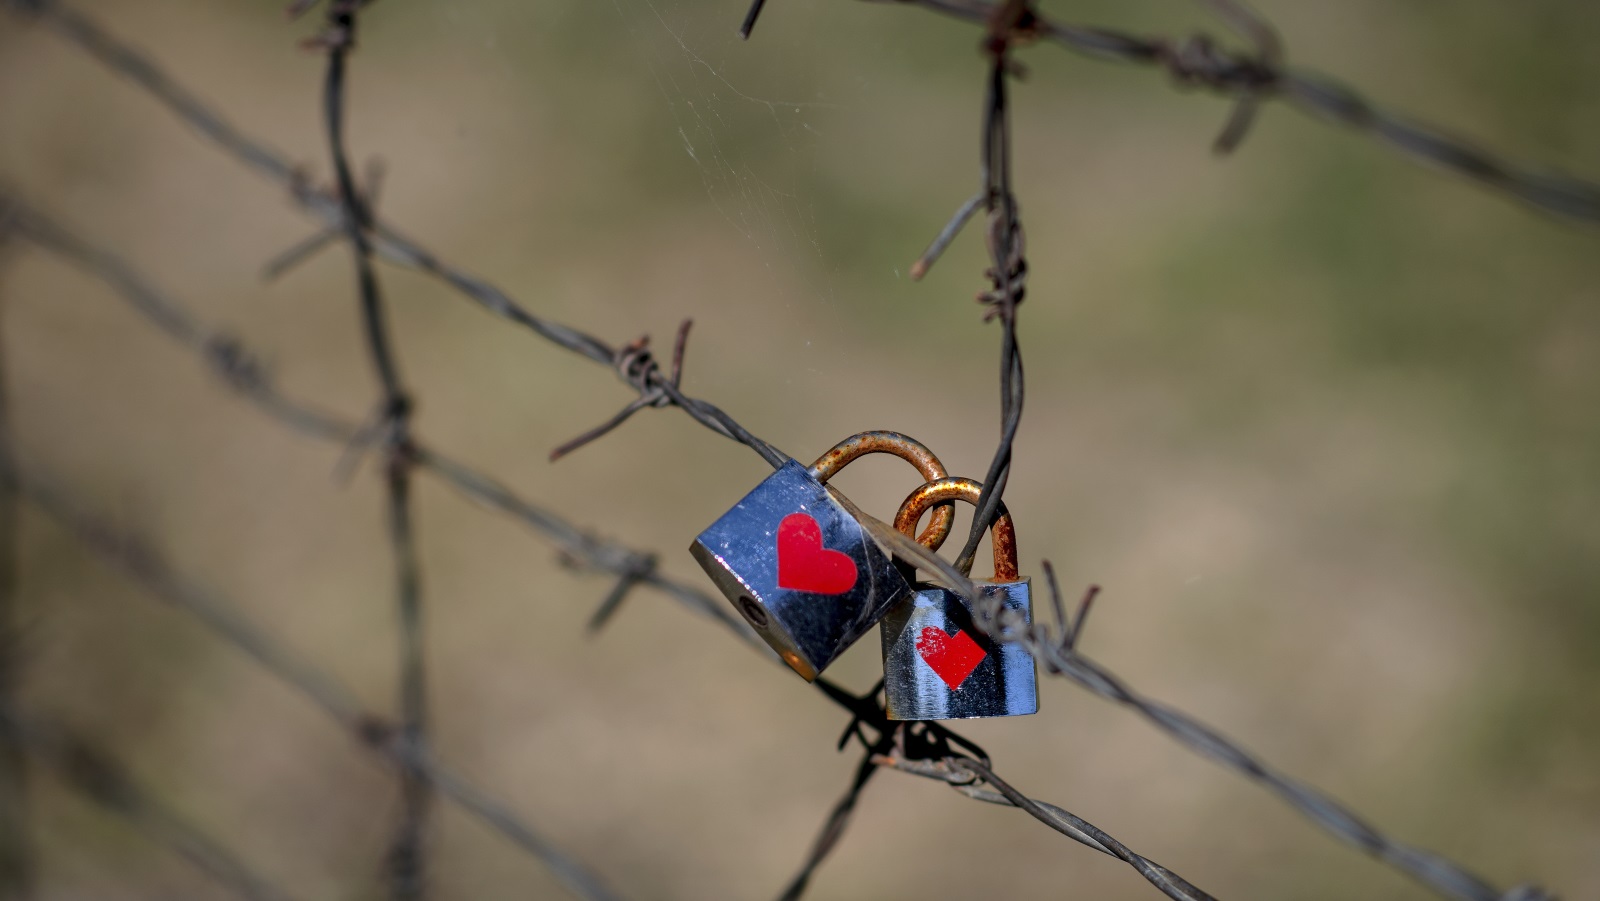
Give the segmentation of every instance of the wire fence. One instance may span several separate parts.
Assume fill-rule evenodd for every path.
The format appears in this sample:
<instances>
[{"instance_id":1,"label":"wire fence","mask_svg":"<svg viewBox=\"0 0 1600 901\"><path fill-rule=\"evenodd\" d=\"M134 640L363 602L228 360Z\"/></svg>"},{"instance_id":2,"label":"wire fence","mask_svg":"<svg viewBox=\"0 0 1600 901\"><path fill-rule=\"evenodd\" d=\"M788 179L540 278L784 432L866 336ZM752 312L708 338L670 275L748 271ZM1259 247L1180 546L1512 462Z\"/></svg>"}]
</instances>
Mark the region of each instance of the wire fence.
<instances>
[{"instance_id":1,"label":"wire fence","mask_svg":"<svg viewBox=\"0 0 1600 901\"><path fill-rule=\"evenodd\" d=\"M423 646L425 604L410 500L414 474L427 475L534 531L575 568L612 579L589 625L600 629L636 589L651 589L716 624L769 661L777 658L721 600L657 571L657 555L615 543L514 493L497 479L419 440L411 430L412 397L392 343L378 260L414 269L441 280L469 300L547 341L612 369L638 396L618 413L551 452L559 457L603 436L646 408L675 406L709 429L749 447L776 469L790 458L711 403L688 395L680 385L690 323L679 329L669 368L663 369L645 337L617 345L535 314L492 283L444 260L375 215L376 172L358 185L344 138L346 76L368 0L325 0L323 26L307 43L325 53L326 69L320 100L334 185L314 186L292 159L241 128L92 18L57 0L8 0L12 15L58 36L146 93L233 159L280 186L322 228L265 267L271 278L327 245L349 247L367 352L381 392L369 417L355 421L282 393L245 339L212 327L116 253L93 243L9 186L0 184L0 252L19 244L54 255L105 283L146 320L262 413L299 434L381 457L401 640L397 716L365 710L345 687L249 621L232 604L167 564L158 550L108 523L13 449L0 387L0 613L6 618L15 593L14 518L18 498L37 507L155 596L188 615L326 712L357 744L393 765L402 798L385 869L391 896L410 900L428 895L428 827L435 795L455 803L541 862L576 898L617 899L599 875L604 863L582 863L521 816L432 756ZM1146 697L1076 649L1094 589L1068 614L1052 570L1045 564L1055 624L1023 623L985 601L967 576L977 547L1005 492L1025 392L1017 314L1028 288L1025 242L1011 177L1011 84L1019 47L1041 40L1096 58L1158 66L1180 84L1234 96L1236 106L1215 145L1222 152L1237 146L1265 101L1277 98L1319 118L1364 131L1410 158L1439 166L1553 214L1600 222L1600 188L1516 166L1429 127L1381 110L1337 83L1285 67L1283 47L1270 25L1234 0L1202 0L1251 50L1231 50L1204 33L1181 39L1141 36L1050 21L1028 0L877 0L917 6L981 25L987 72L978 191L941 230L911 272L920 278L981 209L991 264L979 300L1002 330L1000 435L970 534L953 564L857 510L874 537L966 600L995 640L1023 643L1050 673L1128 709L1188 749L1263 787L1323 830L1447 897L1467 901L1534 901L1553 897L1530 885L1505 890L1438 855L1398 842L1323 793L1280 772L1197 719ZM893 770L938 781L975 800L1015 807L1082 845L1122 860L1167 897L1196 901L1213 897L1064 808L1029 797L998 774L985 751L941 723L891 723L875 688L861 697L821 678L816 689L851 716L838 747L859 744L863 755L782 898L797 899L844 834L863 789L878 772ZM10 855L0 892L26 893L27 867L17 754L43 760L69 784L247 899L291 897L142 787L103 749L46 715L18 709L10 691L17 655L0 633L0 833L0 855ZM742 30L749 37L764 4L757 0ZM306 14L317 0L297 0L290 12Z\"/></svg>"}]
</instances>

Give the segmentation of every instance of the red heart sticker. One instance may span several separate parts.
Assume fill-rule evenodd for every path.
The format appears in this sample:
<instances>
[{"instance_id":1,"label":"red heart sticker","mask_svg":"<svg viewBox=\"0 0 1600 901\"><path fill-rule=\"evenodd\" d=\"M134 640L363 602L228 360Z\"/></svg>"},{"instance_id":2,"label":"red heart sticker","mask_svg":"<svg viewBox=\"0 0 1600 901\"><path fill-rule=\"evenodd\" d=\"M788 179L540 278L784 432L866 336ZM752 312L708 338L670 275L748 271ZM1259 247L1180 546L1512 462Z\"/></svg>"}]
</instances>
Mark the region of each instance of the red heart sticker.
<instances>
[{"instance_id":1,"label":"red heart sticker","mask_svg":"<svg viewBox=\"0 0 1600 901\"><path fill-rule=\"evenodd\" d=\"M951 691L957 690L988 655L969 635L959 629L951 635L936 627L925 627L918 636L915 645L920 656L945 683Z\"/></svg>"},{"instance_id":2,"label":"red heart sticker","mask_svg":"<svg viewBox=\"0 0 1600 901\"><path fill-rule=\"evenodd\" d=\"M802 511L785 516L777 530L778 582L779 588L830 595L844 594L854 588L858 575L856 563L845 553L823 547L821 528L812 516Z\"/></svg>"}]
</instances>

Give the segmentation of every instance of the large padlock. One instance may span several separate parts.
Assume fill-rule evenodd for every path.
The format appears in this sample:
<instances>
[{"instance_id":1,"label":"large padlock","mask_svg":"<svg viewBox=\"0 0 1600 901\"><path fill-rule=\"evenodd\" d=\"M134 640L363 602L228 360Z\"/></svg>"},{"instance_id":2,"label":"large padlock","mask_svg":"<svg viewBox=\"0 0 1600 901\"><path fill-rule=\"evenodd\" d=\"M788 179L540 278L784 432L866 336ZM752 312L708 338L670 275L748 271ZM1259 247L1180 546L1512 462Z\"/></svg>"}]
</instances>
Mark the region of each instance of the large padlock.
<instances>
[{"instance_id":1,"label":"large padlock","mask_svg":"<svg viewBox=\"0 0 1600 901\"><path fill-rule=\"evenodd\" d=\"M995 556L992 580L975 580L983 597L975 613L957 594L936 585L918 584L911 595L890 609L881 622L881 631L887 714L891 720L931 720L1028 715L1038 711L1036 667L1033 657L1020 643L993 641L986 627L1001 619L1001 610L1013 611L1007 620L1031 623L1030 580L1018 578L1015 533L1008 511L1001 503L990 533ZM947 478L931 481L908 496L896 517L895 528L911 536L920 516L932 505L959 498L977 504L983 485L968 478ZM940 542L925 534L918 542L935 550Z\"/></svg>"},{"instance_id":2,"label":"large padlock","mask_svg":"<svg viewBox=\"0 0 1600 901\"><path fill-rule=\"evenodd\" d=\"M840 443L807 468L790 460L696 538L689 551L750 625L798 673L809 682L878 621L886 610L911 590L887 550L872 538L825 482L851 461L867 453L892 453L912 463L927 481L941 479L947 472L934 454L915 440L895 432L875 431L858 434ZM922 538L941 543L950 531L954 505L937 507Z\"/></svg>"}]
</instances>

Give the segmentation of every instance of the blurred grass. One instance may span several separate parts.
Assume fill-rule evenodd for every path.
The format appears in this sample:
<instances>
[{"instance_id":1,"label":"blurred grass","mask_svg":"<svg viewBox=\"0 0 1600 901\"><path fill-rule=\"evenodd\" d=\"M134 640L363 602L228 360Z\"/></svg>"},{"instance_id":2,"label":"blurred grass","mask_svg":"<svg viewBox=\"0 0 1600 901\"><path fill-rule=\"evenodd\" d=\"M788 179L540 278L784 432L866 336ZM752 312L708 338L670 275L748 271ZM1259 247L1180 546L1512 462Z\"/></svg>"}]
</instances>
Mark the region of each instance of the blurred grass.
<instances>
[{"instance_id":1,"label":"blurred grass","mask_svg":"<svg viewBox=\"0 0 1600 901\"><path fill-rule=\"evenodd\" d=\"M1600 895L1600 665L1600 352L1600 263L1594 230L1555 222L1273 106L1235 159L1208 156L1225 104L1171 89L1158 74L1035 49L1016 93L1019 184L1034 268L1021 331L1030 387L1011 499L1027 571L1049 556L1071 585L1105 584L1086 648L1142 688L1201 716L1412 841L1463 859L1502 884L1535 879L1573 899ZM352 145L389 162L383 212L443 255L503 285L535 310L618 341L694 317L688 383L802 459L863 428L900 428L930 443L956 473L981 474L997 431L996 336L970 301L985 261L974 231L918 286L904 269L975 185L981 73L973 30L905 8L774 2L750 44L732 35L741 8L682 0L374 6L354 65ZM423 482L420 510L440 751L637 897L753 897L777 891L854 765L831 751L839 715L802 686L654 597L638 596L598 641L575 641L605 585L560 570L534 537ZM395 640L376 479L331 482L337 452L278 432L152 334L99 285L29 252L0 276L8 367L22 448L385 709L392 702ZM302 895L370 897L395 801L390 780L292 696L88 559L36 516L28 520L23 599L30 618L29 699L117 743L144 776ZM271 287L256 282L258 266L309 228L277 195L50 36L0 18L0 176L261 347L286 387L358 415L375 395L359 345L347 260L336 250ZM544 454L627 400L605 372L530 339L410 273L384 271L422 434L550 506L696 573L681 547L764 474L759 460L671 412L641 414L620 433L552 467ZM1265 797L1107 706L1049 682L1040 716L971 727L1015 785L1079 813L1222 898L1421 898L1422 890L1336 846ZM1263 3L1297 61L1495 148L1593 177L1600 173L1600 8L1558 1ZM818 897L958 897L1073 889L1090 898L1149 898L1148 885L1010 812L887 774L869 789L852 832L814 886ZM83 2L230 113L324 175L316 57L299 52L276 3ZM43 781L35 799L47 897L194 895L210 887ZM550 895L555 884L474 825L444 813L437 828L440 897ZM1211 24L1187 5L1051 4L1057 18L1176 33ZM839 477L853 498L886 516L913 483L900 463L869 459ZM870 639L838 665L842 680L870 685L878 651Z\"/></svg>"}]
</instances>

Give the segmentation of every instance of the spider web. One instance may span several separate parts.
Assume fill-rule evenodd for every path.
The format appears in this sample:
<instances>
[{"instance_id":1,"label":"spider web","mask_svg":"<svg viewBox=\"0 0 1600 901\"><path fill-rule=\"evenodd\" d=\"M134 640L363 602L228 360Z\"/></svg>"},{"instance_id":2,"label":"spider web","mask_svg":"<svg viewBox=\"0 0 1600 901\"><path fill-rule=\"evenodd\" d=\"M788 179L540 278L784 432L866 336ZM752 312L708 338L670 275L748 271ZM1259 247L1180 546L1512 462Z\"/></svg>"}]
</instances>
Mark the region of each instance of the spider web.
<instances>
[{"instance_id":1,"label":"spider web","mask_svg":"<svg viewBox=\"0 0 1600 901\"><path fill-rule=\"evenodd\" d=\"M806 52L806 35L758 47L739 40L735 21L725 4L694 4L664 0L612 0L640 70L655 87L670 114L675 141L697 173L710 206L770 268L782 260L822 254L808 182L820 135L829 114L842 106L819 97L816 56ZM781 84L779 91L811 90L812 96L766 97L760 82L765 79Z\"/></svg>"}]
</instances>

